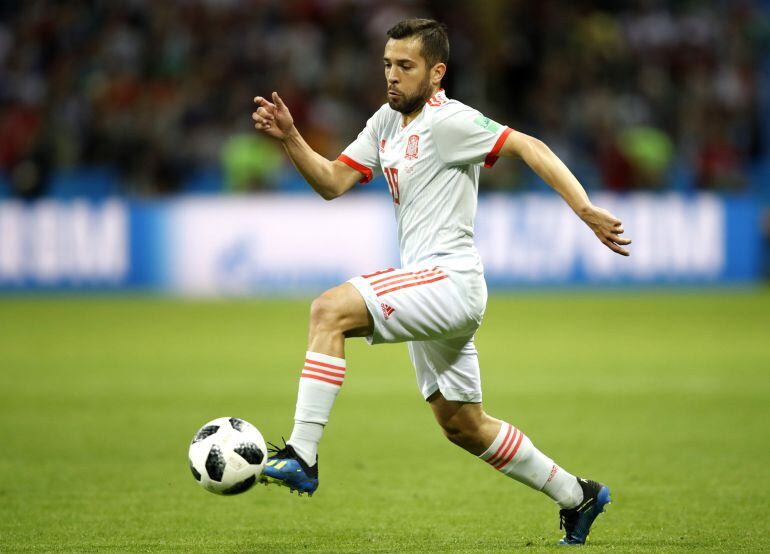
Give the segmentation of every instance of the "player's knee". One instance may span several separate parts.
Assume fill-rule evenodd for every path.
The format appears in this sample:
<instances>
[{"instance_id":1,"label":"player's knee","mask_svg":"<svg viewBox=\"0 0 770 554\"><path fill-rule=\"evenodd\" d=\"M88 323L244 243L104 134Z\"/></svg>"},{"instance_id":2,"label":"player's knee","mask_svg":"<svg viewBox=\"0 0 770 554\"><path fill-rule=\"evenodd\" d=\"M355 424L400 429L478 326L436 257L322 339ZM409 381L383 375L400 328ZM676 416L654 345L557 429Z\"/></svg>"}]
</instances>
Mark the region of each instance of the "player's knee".
<instances>
[{"instance_id":1,"label":"player's knee","mask_svg":"<svg viewBox=\"0 0 770 554\"><path fill-rule=\"evenodd\" d=\"M463 439L463 433L461 428L447 423L440 423L444 436L452 443L460 445Z\"/></svg>"},{"instance_id":2,"label":"player's knee","mask_svg":"<svg viewBox=\"0 0 770 554\"><path fill-rule=\"evenodd\" d=\"M479 427L469 420L459 420L451 419L449 420L438 421L441 427L445 437L451 442L459 446L466 448L470 445L475 443L479 434Z\"/></svg>"},{"instance_id":3,"label":"player's knee","mask_svg":"<svg viewBox=\"0 0 770 554\"><path fill-rule=\"evenodd\" d=\"M319 330L343 332L345 330L340 328L343 319L342 304L335 293L331 291L326 291L318 297L311 303L310 314L310 329Z\"/></svg>"}]
</instances>

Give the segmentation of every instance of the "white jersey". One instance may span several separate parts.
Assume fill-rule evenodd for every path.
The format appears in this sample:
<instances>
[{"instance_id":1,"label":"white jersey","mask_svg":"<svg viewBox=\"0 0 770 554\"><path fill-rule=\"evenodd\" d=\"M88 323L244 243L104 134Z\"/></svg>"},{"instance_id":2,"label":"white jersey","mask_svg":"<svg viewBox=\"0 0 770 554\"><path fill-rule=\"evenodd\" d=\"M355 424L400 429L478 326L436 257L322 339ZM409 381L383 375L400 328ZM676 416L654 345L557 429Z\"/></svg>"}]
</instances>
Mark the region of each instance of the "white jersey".
<instances>
[{"instance_id":1,"label":"white jersey","mask_svg":"<svg viewBox=\"0 0 770 554\"><path fill-rule=\"evenodd\" d=\"M511 130L485 117L478 111L446 96L442 88L429 100L420 114L406 126L402 126L402 114L385 104L367 121L366 126L353 143L347 147L338 159L362 173L361 183L369 183L377 169L385 175L395 207L402 266L409 267L433 261L453 265L474 266L481 272L481 263L473 241L473 231L477 205L478 184L481 165L491 167L497 159L497 155Z\"/></svg>"}]
</instances>

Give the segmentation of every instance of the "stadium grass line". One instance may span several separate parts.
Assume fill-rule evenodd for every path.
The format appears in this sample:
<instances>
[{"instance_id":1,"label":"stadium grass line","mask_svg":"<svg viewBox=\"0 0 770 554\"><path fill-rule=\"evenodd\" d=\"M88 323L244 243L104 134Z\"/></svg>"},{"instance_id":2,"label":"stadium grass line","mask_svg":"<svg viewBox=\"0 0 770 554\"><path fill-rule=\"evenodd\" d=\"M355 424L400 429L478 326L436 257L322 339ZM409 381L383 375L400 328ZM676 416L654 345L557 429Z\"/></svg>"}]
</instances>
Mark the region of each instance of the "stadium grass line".
<instances>
[{"instance_id":1,"label":"stadium grass line","mask_svg":"<svg viewBox=\"0 0 770 554\"><path fill-rule=\"evenodd\" d=\"M205 421L225 414L242 417L257 425L269 440L288 435L306 338L308 305L306 301L189 301L132 297L0 299L0 476L0 552L201 552L205 551L334 552L552 552L560 535L556 508L544 496L509 481L444 440L420 396L404 345L369 347L359 340L348 343L348 376L321 448L321 488L312 499L299 499L281 489L260 487L234 498L218 498L198 488L187 469L186 449L193 432ZM768 434L770 290L706 294L493 294L478 338L487 410L522 427L542 449L572 471L610 483L614 502L598 522L587 547L598 552L737 552L770 550L764 515L770 499L770 477L765 468L770 442Z\"/></svg>"}]
</instances>

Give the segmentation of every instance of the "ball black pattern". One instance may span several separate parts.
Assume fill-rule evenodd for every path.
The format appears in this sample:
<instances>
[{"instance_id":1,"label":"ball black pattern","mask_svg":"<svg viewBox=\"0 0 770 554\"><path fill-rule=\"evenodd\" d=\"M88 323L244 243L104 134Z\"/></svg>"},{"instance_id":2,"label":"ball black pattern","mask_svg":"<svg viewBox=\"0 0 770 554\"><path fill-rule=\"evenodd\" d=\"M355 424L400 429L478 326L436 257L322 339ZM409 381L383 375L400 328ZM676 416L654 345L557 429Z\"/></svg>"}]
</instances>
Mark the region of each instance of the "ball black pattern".
<instances>
[{"instance_id":1,"label":"ball black pattern","mask_svg":"<svg viewBox=\"0 0 770 554\"><path fill-rule=\"evenodd\" d=\"M205 463L206 470L210 479L214 481L221 482L224 473L226 461L219 446L213 445L210 450Z\"/></svg>"},{"instance_id":2,"label":"ball black pattern","mask_svg":"<svg viewBox=\"0 0 770 554\"><path fill-rule=\"evenodd\" d=\"M219 430L219 426L215 425L211 425L204 427L197 432L192 441L194 443L201 441L217 432Z\"/></svg>"},{"instance_id":3,"label":"ball black pattern","mask_svg":"<svg viewBox=\"0 0 770 554\"><path fill-rule=\"evenodd\" d=\"M238 446L232 450L239 455L250 464L255 465L259 465L262 461L264 457L264 453L261 450L258 445L252 442L245 442L238 445Z\"/></svg>"},{"instance_id":4,"label":"ball black pattern","mask_svg":"<svg viewBox=\"0 0 770 554\"><path fill-rule=\"evenodd\" d=\"M230 423L233 428L238 431L243 431L243 428L245 424L245 421L241 419L233 417L230 417L229 420Z\"/></svg>"},{"instance_id":5,"label":"ball black pattern","mask_svg":"<svg viewBox=\"0 0 770 554\"><path fill-rule=\"evenodd\" d=\"M190 468L193 475L196 480L199 481L201 480L201 475L195 468L193 464L192 460L189 460Z\"/></svg>"},{"instance_id":6,"label":"ball black pattern","mask_svg":"<svg viewBox=\"0 0 770 554\"><path fill-rule=\"evenodd\" d=\"M252 487L256 480L256 476L253 475L227 489L222 492L223 495L231 495L238 494L244 492Z\"/></svg>"}]
</instances>

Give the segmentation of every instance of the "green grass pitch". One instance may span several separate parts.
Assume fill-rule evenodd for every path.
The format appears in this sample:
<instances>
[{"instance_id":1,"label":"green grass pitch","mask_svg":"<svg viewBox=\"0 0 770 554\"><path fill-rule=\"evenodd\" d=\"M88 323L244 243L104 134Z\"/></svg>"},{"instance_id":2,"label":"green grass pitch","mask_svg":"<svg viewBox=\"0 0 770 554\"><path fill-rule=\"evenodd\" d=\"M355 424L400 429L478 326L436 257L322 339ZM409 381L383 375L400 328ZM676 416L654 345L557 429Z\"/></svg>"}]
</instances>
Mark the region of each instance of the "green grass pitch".
<instances>
[{"instance_id":1,"label":"green grass pitch","mask_svg":"<svg viewBox=\"0 0 770 554\"><path fill-rule=\"evenodd\" d=\"M189 473L186 456L189 440L198 426L215 417L232 414L255 423L272 442L290 434L297 382L306 344L308 301L231 301L191 302L145 298L28 298L0 299L0 551L135 552L149 551L206 552L473 552L553 550L560 534L556 507L546 497L508 479L445 440L416 388L405 345L368 346L360 338L348 343L348 375L320 449L321 486L314 498L298 498L284 489L258 486L239 497L217 497L200 488ZM540 448L568 470L610 484L614 502L596 524L589 542L591 551L647 552L767 551L770 498L770 292L678 293L541 293L492 296L478 338L487 412L520 426Z\"/></svg>"}]
</instances>

